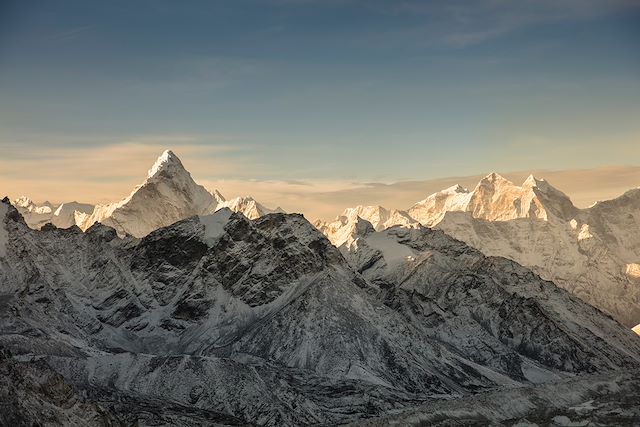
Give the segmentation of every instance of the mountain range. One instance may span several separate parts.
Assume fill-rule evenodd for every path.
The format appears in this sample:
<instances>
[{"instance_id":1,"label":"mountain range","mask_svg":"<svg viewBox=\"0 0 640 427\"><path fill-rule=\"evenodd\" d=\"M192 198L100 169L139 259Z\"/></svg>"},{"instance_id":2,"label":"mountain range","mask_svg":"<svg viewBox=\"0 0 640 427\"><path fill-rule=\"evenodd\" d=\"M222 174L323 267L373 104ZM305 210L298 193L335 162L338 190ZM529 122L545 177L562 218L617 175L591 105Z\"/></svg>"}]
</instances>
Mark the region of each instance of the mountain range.
<instances>
[{"instance_id":1,"label":"mountain range","mask_svg":"<svg viewBox=\"0 0 640 427\"><path fill-rule=\"evenodd\" d=\"M42 206L38 206L24 195L13 202L30 227L38 230L48 222L60 228L67 228L75 224L84 232L95 223L102 223L115 229L120 236L129 235L136 237L143 237L157 229L194 215L204 215L225 207L253 219L271 212L283 212L281 208L270 209L248 196L238 197L227 201L217 190L211 192L195 182L178 157L171 150L165 150L148 171L146 179L125 198L117 202L101 205L78 204L77 202L62 204L56 208L46 201Z\"/></svg>"},{"instance_id":2,"label":"mountain range","mask_svg":"<svg viewBox=\"0 0 640 427\"><path fill-rule=\"evenodd\" d=\"M316 224L336 246L349 245L359 217L368 221L378 230L395 225L408 226L415 223L441 230L489 255L506 257L530 268L546 280L550 280L612 316L630 328L640 323L640 189L634 189L615 199L597 203L586 209L577 209L568 197L545 181L531 176L519 187L495 173L484 177L471 192L457 185L429 196L404 211L388 210L382 207L362 206L348 209L333 222Z\"/></svg>"},{"instance_id":3,"label":"mountain range","mask_svg":"<svg viewBox=\"0 0 640 427\"><path fill-rule=\"evenodd\" d=\"M166 150L150 170L145 181L121 202L73 212L74 226L28 223L23 212L45 215L33 202L14 207L6 197L0 204L0 368L14 380L0 381L1 396L17 396L0 416L0 424L41 422L45 412L59 424L92 425L297 425L350 423L421 425L454 420L463 425L528 422L535 418L544 424L602 419L618 424L632 424L637 415L640 339L632 330L634 299L634 259L637 250L636 191L581 211L547 182L530 177L519 187L492 173L471 192L456 186L429 197L404 212L371 206L349 209L333 223L310 223L302 215L271 211L249 197L228 201L196 184L175 154ZM551 282L545 272L565 275ZM512 404L481 405L488 399ZM46 378L46 386L38 387L37 378ZM599 292L603 301L587 301Z\"/></svg>"}]
</instances>

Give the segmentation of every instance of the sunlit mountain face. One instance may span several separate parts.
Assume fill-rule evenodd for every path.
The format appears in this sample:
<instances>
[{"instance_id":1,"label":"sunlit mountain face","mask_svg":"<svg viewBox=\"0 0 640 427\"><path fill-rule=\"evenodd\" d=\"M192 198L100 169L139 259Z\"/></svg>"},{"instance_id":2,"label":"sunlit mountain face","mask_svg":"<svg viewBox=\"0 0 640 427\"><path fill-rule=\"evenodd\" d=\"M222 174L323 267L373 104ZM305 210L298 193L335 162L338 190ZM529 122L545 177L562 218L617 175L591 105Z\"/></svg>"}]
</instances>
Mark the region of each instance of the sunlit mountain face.
<instances>
[{"instance_id":1,"label":"sunlit mountain face","mask_svg":"<svg viewBox=\"0 0 640 427\"><path fill-rule=\"evenodd\" d=\"M480 1L245 0L238 2L84 2L28 3L9 0L0 7L0 229L0 425L103 426L300 425L636 425L640 417L640 244L639 43L640 3L625 0L508 2Z\"/></svg>"}]
</instances>

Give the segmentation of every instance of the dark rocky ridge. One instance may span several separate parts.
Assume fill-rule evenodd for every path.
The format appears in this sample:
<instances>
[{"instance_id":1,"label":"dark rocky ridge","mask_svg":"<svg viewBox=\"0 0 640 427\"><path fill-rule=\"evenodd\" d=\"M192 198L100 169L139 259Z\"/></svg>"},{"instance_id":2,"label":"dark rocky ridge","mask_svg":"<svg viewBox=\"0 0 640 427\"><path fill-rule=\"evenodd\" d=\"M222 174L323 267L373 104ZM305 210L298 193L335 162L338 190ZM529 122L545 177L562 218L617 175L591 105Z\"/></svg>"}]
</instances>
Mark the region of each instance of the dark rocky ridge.
<instances>
[{"instance_id":1,"label":"dark rocky ridge","mask_svg":"<svg viewBox=\"0 0 640 427\"><path fill-rule=\"evenodd\" d=\"M365 236L348 260L300 215L271 214L252 221L234 213L214 241L207 238L204 224L197 216L155 231L142 239L118 239L110 228L98 224L83 234L71 229L40 232L29 229L11 207L2 224L8 232L7 255L0 259L0 342L22 357L42 357L68 380L118 411L126 419L155 420L126 412L133 406L158 408L157 417L177 424L209 419L220 423L249 422L261 425L291 425L344 422L374 416L440 397L457 397L486 390L554 381L576 374L604 373L636 366L640 353L639 338L616 322L510 260L487 257L440 232L423 229L393 229ZM416 260L395 265L369 243L370 236L410 250ZM123 399L136 405L119 404Z\"/></svg>"}]
</instances>

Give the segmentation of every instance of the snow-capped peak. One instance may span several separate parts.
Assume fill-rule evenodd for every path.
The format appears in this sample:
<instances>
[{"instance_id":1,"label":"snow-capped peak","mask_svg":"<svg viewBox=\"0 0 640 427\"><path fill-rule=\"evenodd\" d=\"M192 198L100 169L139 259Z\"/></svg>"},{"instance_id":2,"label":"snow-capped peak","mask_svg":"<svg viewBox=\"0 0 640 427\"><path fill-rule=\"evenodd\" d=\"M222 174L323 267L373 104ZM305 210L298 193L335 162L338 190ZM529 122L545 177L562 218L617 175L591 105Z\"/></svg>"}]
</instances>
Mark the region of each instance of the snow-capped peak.
<instances>
[{"instance_id":1,"label":"snow-capped peak","mask_svg":"<svg viewBox=\"0 0 640 427\"><path fill-rule=\"evenodd\" d=\"M165 150L157 159L152 167L148 172L148 178L152 178L156 176L163 171L184 170L184 168L179 158L170 150Z\"/></svg>"},{"instance_id":2,"label":"snow-capped peak","mask_svg":"<svg viewBox=\"0 0 640 427\"><path fill-rule=\"evenodd\" d=\"M506 182L511 183L508 180L496 172L491 172L491 173L484 177L480 182L487 181L494 183L492 182Z\"/></svg>"},{"instance_id":3,"label":"snow-capped peak","mask_svg":"<svg viewBox=\"0 0 640 427\"><path fill-rule=\"evenodd\" d=\"M138 237L143 237L152 231L189 217L214 212L218 203L214 196L203 187L195 183L189 172L185 169L180 160L171 150L165 150L158 158L148 172L147 179L133 190L129 196L118 202L107 205L101 205L96 207L90 216L86 216L80 225L81 229L86 230L97 221L116 229L120 235L128 234Z\"/></svg>"},{"instance_id":4,"label":"snow-capped peak","mask_svg":"<svg viewBox=\"0 0 640 427\"><path fill-rule=\"evenodd\" d=\"M14 206L28 208L29 206L34 205L34 202L28 197L24 195L23 195L14 200Z\"/></svg>"}]
</instances>

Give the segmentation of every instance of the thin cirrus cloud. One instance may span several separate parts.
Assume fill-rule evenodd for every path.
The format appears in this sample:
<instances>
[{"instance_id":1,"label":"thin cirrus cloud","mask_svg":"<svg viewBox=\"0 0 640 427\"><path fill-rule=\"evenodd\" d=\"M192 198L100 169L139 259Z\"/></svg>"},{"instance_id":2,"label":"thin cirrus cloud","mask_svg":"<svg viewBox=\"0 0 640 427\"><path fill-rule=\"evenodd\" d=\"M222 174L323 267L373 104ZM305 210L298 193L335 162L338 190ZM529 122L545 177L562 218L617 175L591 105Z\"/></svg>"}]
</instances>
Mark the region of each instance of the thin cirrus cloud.
<instances>
[{"instance_id":1,"label":"thin cirrus cloud","mask_svg":"<svg viewBox=\"0 0 640 427\"><path fill-rule=\"evenodd\" d=\"M481 44L533 26L551 23L582 21L604 16L608 14L639 7L640 3L634 0L614 0L607 2L595 0L526 0L515 2L499 0L457 0L446 2L436 2L407 0L396 2L369 2L362 4L364 8L368 7L377 11L397 16L410 15L414 18L412 26L403 25L385 30L361 34L358 39L361 45L365 41L374 46L412 46L433 47L439 46L462 48Z\"/></svg>"}]
</instances>

